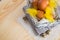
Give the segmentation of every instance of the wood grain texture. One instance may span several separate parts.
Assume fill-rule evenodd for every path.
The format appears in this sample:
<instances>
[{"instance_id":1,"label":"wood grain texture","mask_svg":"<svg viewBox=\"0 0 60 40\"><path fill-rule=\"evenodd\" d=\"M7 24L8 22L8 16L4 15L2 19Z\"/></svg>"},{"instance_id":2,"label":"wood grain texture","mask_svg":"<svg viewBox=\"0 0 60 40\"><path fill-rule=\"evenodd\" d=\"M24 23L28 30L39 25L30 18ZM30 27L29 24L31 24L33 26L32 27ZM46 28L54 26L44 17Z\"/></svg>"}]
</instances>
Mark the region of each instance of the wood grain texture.
<instances>
[{"instance_id":1,"label":"wood grain texture","mask_svg":"<svg viewBox=\"0 0 60 40\"><path fill-rule=\"evenodd\" d=\"M0 3L0 40L37 40L35 39L28 33L28 29L27 31L23 26L24 25L22 25L17 22L17 18L22 16L24 12L23 12L22 8L26 5L26 1L22 0L2 0ZM42 38L38 40L43 40L41 39L46 40L60 40L60 25L58 26L56 27L58 28L55 28L52 30L51 31L49 35L48 35L44 38L39 37ZM58 0L58 4L60 5L60 0ZM24 2L23 3L23 1L24 1Z\"/></svg>"},{"instance_id":2,"label":"wood grain texture","mask_svg":"<svg viewBox=\"0 0 60 40\"><path fill-rule=\"evenodd\" d=\"M15 9L17 8L15 7L17 7L25 0L1 0L5 2L3 3L4 2L1 3L0 12L0 18L3 16L7 15L9 13Z\"/></svg>"},{"instance_id":3,"label":"wood grain texture","mask_svg":"<svg viewBox=\"0 0 60 40\"><path fill-rule=\"evenodd\" d=\"M28 32L21 24L17 23L17 18L23 14L23 10L22 9L26 3L24 0L2 0L2 3L0 7L0 40L34 40L34 38ZM4 3L3 2L4 1ZM23 2L23 3L22 2ZM21 3L22 3L22 4ZM2 5L3 4L3 5ZM22 13L22 14L21 14Z\"/></svg>"}]
</instances>

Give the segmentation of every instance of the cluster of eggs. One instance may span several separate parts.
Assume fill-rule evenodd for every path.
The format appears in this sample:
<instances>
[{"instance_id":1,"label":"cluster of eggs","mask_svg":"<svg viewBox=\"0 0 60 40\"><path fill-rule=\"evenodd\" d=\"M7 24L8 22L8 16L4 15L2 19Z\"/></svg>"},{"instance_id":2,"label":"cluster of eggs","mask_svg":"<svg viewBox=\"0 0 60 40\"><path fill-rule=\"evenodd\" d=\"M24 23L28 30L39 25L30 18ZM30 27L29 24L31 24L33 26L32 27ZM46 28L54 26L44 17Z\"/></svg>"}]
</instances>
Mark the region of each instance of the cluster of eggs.
<instances>
[{"instance_id":1,"label":"cluster of eggs","mask_svg":"<svg viewBox=\"0 0 60 40\"><path fill-rule=\"evenodd\" d=\"M54 16L55 17L52 11L54 10L52 9L55 9L57 5L55 0L32 0L32 4L31 2L32 6L32 8L28 8L27 11L32 17L36 17L40 19L45 18L51 22L55 21L54 20Z\"/></svg>"}]
</instances>

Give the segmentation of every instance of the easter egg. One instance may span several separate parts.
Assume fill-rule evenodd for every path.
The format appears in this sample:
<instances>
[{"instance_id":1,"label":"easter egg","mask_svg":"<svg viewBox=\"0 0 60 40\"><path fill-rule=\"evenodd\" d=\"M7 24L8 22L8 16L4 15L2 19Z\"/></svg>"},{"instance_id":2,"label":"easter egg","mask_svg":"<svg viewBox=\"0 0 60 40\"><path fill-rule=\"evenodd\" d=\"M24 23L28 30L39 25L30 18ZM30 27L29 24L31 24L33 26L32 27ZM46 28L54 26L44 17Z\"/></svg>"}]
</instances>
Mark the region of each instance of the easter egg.
<instances>
[{"instance_id":1,"label":"easter egg","mask_svg":"<svg viewBox=\"0 0 60 40\"><path fill-rule=\"evenodd\" d=\"M44 18L44 12L39 10L38 11L38 12L36 16L38 16L36 17L40 19Z\"/></svg>"},{"instance_id":2,"label":"easter egg","mask_svg":"<svg viewBox=\"0 0 60 40\"><path fill-rule=\"evenodd\" d=\"M57 1L55 0L50 0L49 2L49 6L55 8L56 8L57 4Z\"/></svg>"},{"instance_id":3,"label":"easter egg","mask_svg":"<svg viewBox=\"0 0 60 40\"><path fill-rule=\"evenodd\" d=\"M36 17L37 13L37 10L33 8L28 8L27 10L26 8L26 13L27 13L32 17Z\"/></svg>"},{"instance_id":4,"label":"easter egg","mask_svg":"<svg viewBox=\"0 0 60 40\"><path fill-rule=\"evenodd\" d=\"M38 0L32 0L32 7L36 9L37 9L38 4Z\"/></svg>"},{"instance_id":5,"label":"easter egg","mask_svg":"<svg viewBox=\"0 0 60 40\"><path fill-rule=\"evenodd\" d=\"M43 10L48 6L49 2L49 0L39 0L38 5L38 9Z\"/></svg>"},{"instance_id":6,"label":"easter egg","mask_svg":"<svg viewBox=\"0 0 60 40\"><path fill-rule=\"evenodd\" d=\"M48 6L45 10L45 15L44 13L45 18L49 20L50 22L54 22L54 17L53 12L53 8L52 8Z\"/></svg>"}]
</instances>

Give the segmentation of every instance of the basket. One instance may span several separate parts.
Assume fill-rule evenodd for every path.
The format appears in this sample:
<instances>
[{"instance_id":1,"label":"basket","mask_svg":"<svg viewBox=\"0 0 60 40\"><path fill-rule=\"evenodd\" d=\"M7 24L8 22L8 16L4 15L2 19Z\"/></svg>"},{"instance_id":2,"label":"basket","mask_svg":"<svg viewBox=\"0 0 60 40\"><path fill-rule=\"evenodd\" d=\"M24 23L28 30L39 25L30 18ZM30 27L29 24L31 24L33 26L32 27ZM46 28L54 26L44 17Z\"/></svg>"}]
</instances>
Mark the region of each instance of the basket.
<instances>
[{"instance_id":1,"label":"basket","mask_svg":"<svg viewBox=\"0 0 60 40\"><path fill-rule=\"evenodd\" d=\"M38 21L30 16L27 12L26 14L26 9L30 7L31 5L29 1L27 5L23 7L23 10L25 14L25 16L28 20L32 26L34 30L35 30L38 35L40 35L48 31L49 29L50 31L53 27L57 27L55 26L60 24L60 13L59 15L60 11L60 6L58 4L55 11L55 12L57 16L56 17L55 21L52 23L51 23L43 18L41 21Z\"/></svg>"}]
</instances>

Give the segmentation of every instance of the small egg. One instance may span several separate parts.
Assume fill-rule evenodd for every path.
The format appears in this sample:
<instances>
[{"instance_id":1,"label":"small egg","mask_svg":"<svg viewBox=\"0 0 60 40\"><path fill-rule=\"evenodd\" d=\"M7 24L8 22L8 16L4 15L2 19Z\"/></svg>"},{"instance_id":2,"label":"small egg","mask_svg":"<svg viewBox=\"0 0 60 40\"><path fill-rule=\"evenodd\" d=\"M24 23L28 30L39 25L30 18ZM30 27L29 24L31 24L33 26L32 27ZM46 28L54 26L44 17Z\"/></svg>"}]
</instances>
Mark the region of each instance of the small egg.
<instances>
[{"instance_id":1,"label":"small egg","mask_svg":"<svg viewBox=\"0 0 60 40\"><path fill-rule=\"evenodd\" d=\"M40 19L44 18L44 12L39 10L38 11L38 12L36 16L38 16L36 17Z\"/></svg>"},{"instance_id":2,"label":"small egg","mask_svg":"<svg viewBox=\"0 0 60 40\"><path fill-rule=\"evenodd\" d=\"M38 5L38 9L43 10L48 6L49 2L49 0L39 0Z\"/></svg>"},{"instance_id":3,"label":"small egg","mask_svg":"<svg viewBox=\"0 0 60 40\"><path fill-rule=\"evenodd\" d=\"M38 0L32 0L32 7L36 9L37 9L38 4Z\"/></svg>"},{"instance_id":4,"label":"small egg","mask_svg":"<svg viewBox=\"0 0 60 40\"><path fill-rule=\"evenodd\" d=\"M33 8L30 8L26 9L26 11L30 16L35 18L37 14L37 10Z\"/></svg>"},{"instance_id":5,"label":"small egg","mask_svg":"<svg viewBox=\"0 0 60 40\"><path fill-rule=\"evenodd\" d=\"M55 0L50 0L49 2L49 6L53 8L56 8L57 6L57 1Z\"/></svg>"}]
</instances>

